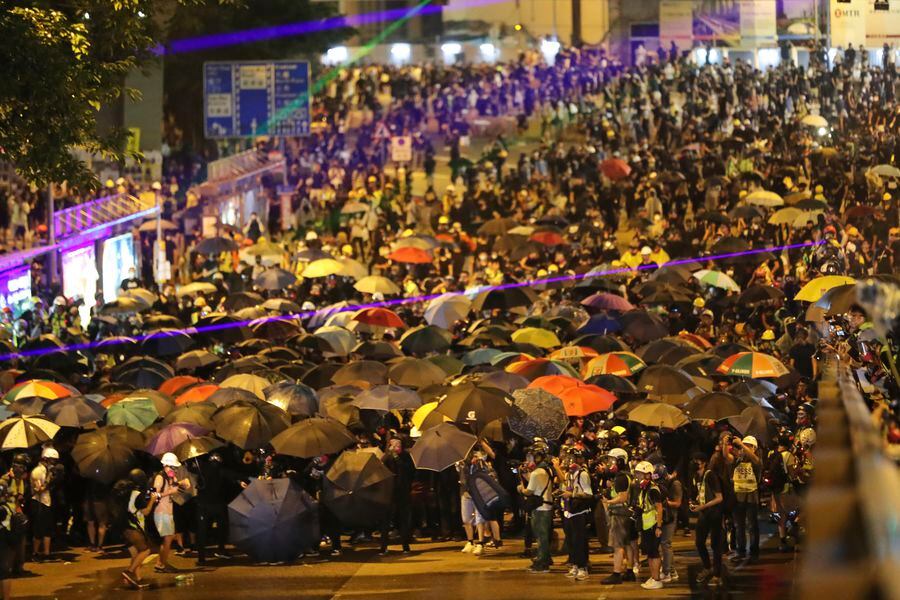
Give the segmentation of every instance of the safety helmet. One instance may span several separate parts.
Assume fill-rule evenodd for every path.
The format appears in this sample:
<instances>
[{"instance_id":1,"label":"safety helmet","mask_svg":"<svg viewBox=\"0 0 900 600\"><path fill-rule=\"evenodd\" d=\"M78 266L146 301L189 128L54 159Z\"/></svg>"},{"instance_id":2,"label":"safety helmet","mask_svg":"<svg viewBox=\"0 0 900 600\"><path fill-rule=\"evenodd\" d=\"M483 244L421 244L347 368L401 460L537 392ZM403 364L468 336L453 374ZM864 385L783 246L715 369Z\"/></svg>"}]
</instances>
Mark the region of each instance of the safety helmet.
<instances>
[{"instance_id":1,"label":"safety helmet","mask_svg":"<svg viewBox=\"0 0 900 600\"><path fill-rule=\"evenodd\" d=\"M661 464L656 465L654 475L655 478L660 479L666 479L668 476L668 471L666 465L661 463Z\"/></svg>"},{"instance_id":2,"label":"safety helmet","mask_svg":"<svg viewBox=\"0 0 900 600\"><path fill-rule=\"evenodd\" d=\"M208 306L207 305L207 303L205 299L201 296L202 297L197 297L194 301L194 307L200 308Z\"/></svg>"},{"instance_id":3,"label":"safety helmet","mask_svg":"<svg viewBox=\"0 0 900 600\"><path fill-rule=\"evenodd\" d=\"M445 225L450 223L450 221L449 217L445 215L441 215L438 220L439 224Z\"/></svg>"},{"instance_id":4,"label":"safety helmet","mask_svg":"<svg viewBox=\"0 0 900 600\"><path fill-rule=\"evenodd\" d=\"M816 441L816 435L815 431L811 428L804 428L799 434L798 439L801 445L808 447L815 445Z\"/></svg>"},{"instance_id":5,"label":"safety helmet","mask_svg":"<svg viewBox=\"0 0 900 600\"><path fill-rule=\"evenodd\" d=\"M770 341L775 340L775 336L773 331L771 329L768 329L762 334L761 339L764 341Z\"/></svg>"},{"instance_id":6,"label":"safety helmet","mask_svg":"<svg viewBox=\"0 0 900 600\"><path fill-rule=\"evenodd\" d=\"M743 438L742 442L744 445L751 446L755 448L759 446L756 438L752 435L748 435Z\"/></svg>"},{"instance_id":7,"label":"safety helmet","mask_svg":"<svg viewBox=\"0 0 900 600\"><path fill-rule=\"evenodd\" d=\"M161 462L162 466L175 467L180 467L181 463L173 452L168 452L162 455Z\"/></svg>"},{"instance_id":8,"label":"safety helmet","mask_svg":"<svg viewBox=\"0 0 900 600\"><path fill-rule=\"evenodd\" d=\"M833 225L829 225L824 228L823 233L827 235L828 234L836 235L836 229Z\"/></svg>"},{"instance_id":9,"label":"safety helmet","mask_svg":"<svg viewBox=\"0 0 900 600\"><path fill-rule=\"evenodd\" d=\"M619 448L613 448L608 452L608 456L617 459L621 459L627 462L628 458L628 453L625 449Z\"/></svg>"},{"instance_id":10,"label":"safety helmet","mask_svg":"<svg viewBox=\"0 0 900 600\"><path fill-rule=\"evenodd\" d=\"M56 449L51 447L47 447L42 450L41 457L44 458L55 459L59 459L59 454Z\"/></svg>"},{"instance_id":11,"label":"safety helmet","mask_svg":"<svg viewBox=\"0 0 900 600\"><path fill-rule=\"evenodd\" d=\"M696 308L704 308L705 306L705 301L702 297L698 297L693 300L693 306Z\"/></svg>"},{"instance_id":12,"label":"safety helmet","mask_svg":"<svg viewBox=\"0 0 900 600\"><path fill-rule=\"evenodd\" d=\"M128 474L128 478L135 486L140 487L145 487L148 481L148 477L144 471L138 468L136 468L131 470Z\"/></svg>"},{"instance_id":13,"label":"safety helmet","mask_svg":"<svg viewBox=\"0 0 900 600\"><path fill-rule=\"evenodd\" d=\"M53 304L56 306L65 306L66 304L66 299L62 296L58 296L54 298Z\"/></svg>"},{"instance_id":14,"label":"safety helmet","mask_svg":"<svg viewBox=\"0 0 900 600\"><path fill-rule=\"evenodd\" d=\"M546 441L542 438L535 438L533 443L530 449L533 455L539 455L546 456L549 454L550 450L549 446Z\"/></svg>"},{"instance_id":15,"label":"safety helmet","mask_svg":"<svg viewBox=\"0 0 900 600\"><path fill-rule=\"evenodd\" d=\"M646 461L641 461L635 466L634 471L641 474L652 474L654 471L654 467L650 462Z\"/></svg>"}]
</instances>

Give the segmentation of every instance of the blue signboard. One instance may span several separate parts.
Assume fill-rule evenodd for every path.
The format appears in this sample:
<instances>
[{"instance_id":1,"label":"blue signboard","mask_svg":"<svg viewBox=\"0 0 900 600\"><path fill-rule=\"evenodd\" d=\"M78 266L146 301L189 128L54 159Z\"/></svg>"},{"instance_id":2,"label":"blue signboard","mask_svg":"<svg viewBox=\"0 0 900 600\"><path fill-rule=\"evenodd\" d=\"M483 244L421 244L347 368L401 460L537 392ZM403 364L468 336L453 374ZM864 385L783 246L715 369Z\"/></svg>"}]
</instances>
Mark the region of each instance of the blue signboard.
<instances>
[{"instance_id":1,"label":"blue signboard","mask_svg":"<svg viewBox=\"0 0 900 600\"><path fill-rule=\"evenodd\" d=\"M204 98L205 134L207 138L252 137L260 135L289 136L301 136L309 134L309 96L310 80L308 63L287 61L267 62L204 62Z\"/></svg>"}]
</instances>

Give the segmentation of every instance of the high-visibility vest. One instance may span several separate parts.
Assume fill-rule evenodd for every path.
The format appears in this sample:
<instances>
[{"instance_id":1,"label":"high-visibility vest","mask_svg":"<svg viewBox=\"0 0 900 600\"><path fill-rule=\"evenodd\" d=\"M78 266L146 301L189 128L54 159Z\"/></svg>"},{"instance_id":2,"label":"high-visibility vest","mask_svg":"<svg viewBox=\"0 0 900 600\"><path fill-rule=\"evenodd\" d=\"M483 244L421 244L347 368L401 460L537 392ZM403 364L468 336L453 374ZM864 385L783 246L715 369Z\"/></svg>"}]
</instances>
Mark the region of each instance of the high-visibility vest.
<instances>
[{"instance_id":1,"label":"high-visibility vest","mask_svg":"<svg viewBox=\"0 0 900 600\"><path fill-rule=\"evenodd\" d=\"M655 489L661 494L660 490L656 484L652 484L646 489L641 491L641 497L640 495L642 514L642 529L647 530L653 528L657 523L657 513L655 503L651 502L649 496L650 490Z\"/></svg>"},{"instance_id":2,"label":"high-visibility vest","mask_svg":"<svg viewBox=\"0 0 900 600\"><path fill-rule=\"evenodd\" d=\"M752 464L748 461L744 461L737 464L734 470L733 477L734 489L735 493L751 493L757 491L758 487L757 479Z\"/></svg>"}]
</instances>

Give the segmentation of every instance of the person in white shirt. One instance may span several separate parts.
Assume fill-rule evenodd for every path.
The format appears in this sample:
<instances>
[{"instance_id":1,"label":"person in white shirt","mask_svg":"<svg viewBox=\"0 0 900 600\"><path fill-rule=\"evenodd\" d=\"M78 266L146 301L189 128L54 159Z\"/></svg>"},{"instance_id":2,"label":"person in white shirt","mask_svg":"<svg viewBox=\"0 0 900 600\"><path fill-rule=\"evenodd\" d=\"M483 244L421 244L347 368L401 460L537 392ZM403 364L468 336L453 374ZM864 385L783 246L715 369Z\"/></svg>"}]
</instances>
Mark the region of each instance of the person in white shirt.
<instances>
[{"instance_id":1,"label":"person in white shirt","mask_svg":"<svg viewBox=\"0 0 900 600\"><path fill-rule=\"evenodd\" d=\"M549 573L550 561L550 541L552 528L553 510L553 496L552 473L547 460L549 453L549 446L542 440L536 440L531 450L534 467L529 474L527 485L519 484L519 492L525 496L526 507L530 508L530 521L533 535L537 545L537 553L528 571L535 573Z\"/></svg>"}]
</instances>

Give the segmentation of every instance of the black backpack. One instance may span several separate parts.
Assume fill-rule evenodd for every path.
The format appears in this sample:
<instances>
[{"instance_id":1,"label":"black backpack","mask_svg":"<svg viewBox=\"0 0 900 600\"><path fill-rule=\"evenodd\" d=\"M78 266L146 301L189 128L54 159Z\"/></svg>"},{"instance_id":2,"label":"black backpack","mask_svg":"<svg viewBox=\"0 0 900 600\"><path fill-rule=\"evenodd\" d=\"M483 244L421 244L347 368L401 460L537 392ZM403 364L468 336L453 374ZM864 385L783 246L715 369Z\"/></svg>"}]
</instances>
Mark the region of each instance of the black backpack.
<instances>
[{"instance_id":1,"label":"black backpack","mask_svg":"<svg viewBox=\"0 0 900 600\"><path fill-rule=\"evenodd\" d=\"M762 485L771 492L777 493L781 491L788 482L788 476L781 452L773 450L769 452L764 466L762 478Z\"/></svg>"}]
</instances>

